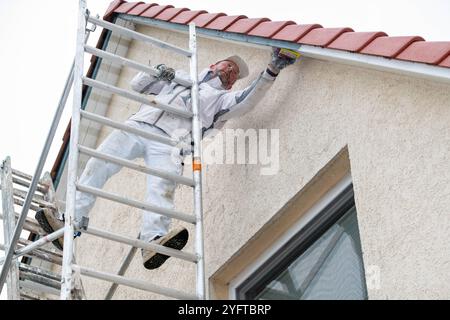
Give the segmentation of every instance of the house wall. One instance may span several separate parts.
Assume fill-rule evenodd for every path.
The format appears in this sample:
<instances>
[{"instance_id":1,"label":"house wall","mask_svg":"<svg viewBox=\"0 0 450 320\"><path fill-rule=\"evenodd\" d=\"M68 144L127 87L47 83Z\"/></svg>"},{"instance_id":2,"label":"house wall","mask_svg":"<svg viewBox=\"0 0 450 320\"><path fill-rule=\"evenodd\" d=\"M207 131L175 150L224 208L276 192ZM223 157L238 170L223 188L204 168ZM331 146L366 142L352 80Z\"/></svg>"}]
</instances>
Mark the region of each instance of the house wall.
<instances>
[{"instance_id":1,"label":"house wall","mask_svg":"<svg viewBox=\"0 0 450 320\"><path fill-rule=\"evenodd\" d=\"M204 214L206 270L208 279L224 267L265 226L270 223L279 211L311 182L315 176L345 149L348 166L342 166L340 175L350 168L353 181L365 267L374 266L380 269L380 286L369 288L369 299L450 298L450 222L448 209L450 205L450 163L449 159L450 133L450 91L448 85L312 59L305 59L282 72L265 98L255 110L240 118L228 121L224 129L279 129L279 171L273 175L261 175L261 165L219 164L204 165ZM200 69L227 55L238 54L248 62L251 75L238 83L235 88L243 88L263 70L269 59L269 51L237 44L198 37ZM127 272L127 276L185 291L195 292L195 269L193 264L172 258L157 271L144 270L139 251ZM116 272L129 247L84 234L77 244L77 263L105 271ZM139 231L141 215L138 210L98 198L90 219L91 225L135 238ZM161 63L188 70L188 60L171 53L133 41L126 57L145 63ZM144 200L145 176L124 168L105 185L105 190L140 200ZM106 116L122 122L139 108L139 104L114 95ZM140 26L136 30L182 47L187 47L188 35ZM102 299L110 285L105 282L83 277L87 298ZM120 299L164 299L164 297L120 286L114 298ZM192 212L192 191L186 187L177 187L176 209L188 213ZM130 89L129 82L136 71L124 67L117 82L120 87ZM189 225L191 238L185 250L192 253L194 229ZM102 140L111 132L111 128L102 128L98 141ZM222 297L212 282L212 297ZM188 177L191 169L186 166L184 174ZM321 178L326 186L327 176L322 174Z\"/></svg>"}]
</instances>

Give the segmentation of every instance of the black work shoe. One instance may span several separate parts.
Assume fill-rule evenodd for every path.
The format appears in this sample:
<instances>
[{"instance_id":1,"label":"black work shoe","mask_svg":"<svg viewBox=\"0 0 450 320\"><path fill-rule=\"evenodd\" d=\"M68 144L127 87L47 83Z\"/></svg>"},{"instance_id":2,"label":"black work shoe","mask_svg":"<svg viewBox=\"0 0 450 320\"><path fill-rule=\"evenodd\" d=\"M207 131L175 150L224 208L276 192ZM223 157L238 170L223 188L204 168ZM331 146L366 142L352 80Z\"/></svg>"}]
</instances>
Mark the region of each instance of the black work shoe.
<instances>
[{"instance_id":1,"label":"black work shoe","mask_svg":"<svg viewBox=\"0 0 450 320\"><path fill-rule=\"evenodd\" d=\"M187 244L189 235L187 229L183 227L180 227L173 230L166 235L161 237L157 237L149 243L158 244L173 249L180 250ZM158 268L171 256L164 255L151 250L142 249L143 264L145 268L150 270Z\"/></svg>"},{"instance_id":2,"label":"black work shoe","mask_svg":"<svg viewBox=\"0 0 450 320\"><path fill-rule=\"evenodd\" d=\"M35 217L42 229L49 234L54 232L64 227L64 221L57 219L51 209L44 208L36 212ZM53 245L60 250L63 250L64 237L61 237L52 241Z\"/></svg>"}]
</instances>

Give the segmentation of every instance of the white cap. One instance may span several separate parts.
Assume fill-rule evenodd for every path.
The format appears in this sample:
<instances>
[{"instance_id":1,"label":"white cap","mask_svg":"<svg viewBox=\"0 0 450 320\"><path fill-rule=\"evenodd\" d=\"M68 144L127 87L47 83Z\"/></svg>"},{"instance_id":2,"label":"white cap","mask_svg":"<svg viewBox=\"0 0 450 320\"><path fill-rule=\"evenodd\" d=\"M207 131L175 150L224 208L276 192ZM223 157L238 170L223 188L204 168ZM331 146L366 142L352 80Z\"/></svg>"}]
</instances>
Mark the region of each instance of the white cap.
<instances>
[{"instance_id":1,"label":"white cap","mask_svg":"<svg viewBox=\"0 0 450 320\"><path fill-rule=\"evenodd\" d=\"M239 70L239 74L237 79L242 79L248 76L249 74L249 70L247 65L245 61L240 57L236 55L232 55L234 56L231 56L221 60L219 60L219 62L225 60L233 62L238 66Z\"/></svg>"}]
</instances>

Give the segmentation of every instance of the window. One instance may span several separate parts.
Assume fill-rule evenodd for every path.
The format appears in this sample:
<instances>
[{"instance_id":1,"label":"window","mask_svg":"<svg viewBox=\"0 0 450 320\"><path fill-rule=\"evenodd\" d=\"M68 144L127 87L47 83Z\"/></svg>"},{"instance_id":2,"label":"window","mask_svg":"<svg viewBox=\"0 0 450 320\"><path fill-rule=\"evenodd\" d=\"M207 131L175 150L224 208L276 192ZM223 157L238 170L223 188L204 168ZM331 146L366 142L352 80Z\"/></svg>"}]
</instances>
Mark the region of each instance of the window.
<instances>
[{"instance_id":1,"label":"window","mask_svg":"<svg viewBox=\"0 0 450 320\"><path fill-rule=\"evenodd\" d=\"M277 299L289 300L308 299L367 299L367 292L357 218L352 185L350 184L303 228L260 267L236 288L236 299L272 300Z\"/></svg>"}]
</instances>

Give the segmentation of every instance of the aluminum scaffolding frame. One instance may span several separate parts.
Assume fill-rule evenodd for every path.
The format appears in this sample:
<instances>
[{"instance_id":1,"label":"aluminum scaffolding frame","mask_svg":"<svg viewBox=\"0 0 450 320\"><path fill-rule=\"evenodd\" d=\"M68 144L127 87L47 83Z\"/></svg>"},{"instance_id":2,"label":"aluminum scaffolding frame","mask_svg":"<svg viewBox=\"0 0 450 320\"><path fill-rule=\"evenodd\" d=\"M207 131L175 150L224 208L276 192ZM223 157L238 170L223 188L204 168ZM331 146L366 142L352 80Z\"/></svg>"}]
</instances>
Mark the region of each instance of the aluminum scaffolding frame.
<instances>
[{"instance_id":1,"label":"aluminum scaffolding frame","mask_svg":"<svg viewBox=\"0 0 450 320\"><path fill-rule=\"evenodd\" d=\"M0 218L4 219L5 243L0 245L0 249L5 251L5 257L0 258L1 271L0 278L0 291L1 293L12 269L16 268L20 256L32 257L58 265L62 265L62 254L46 250L40 247L58 238L55 234L44 237L33 243L20 237L23 229L39 235L44 235L45 233L35 219L26 217L30 210L37 211L46 207L52 209L56 208L54 196L53 184L49 173L47 173L40 179L47 157L71 89L74 78L74 61L72 65L56 110L33 176L21 172L12 168L9 156L2 164L1 169L3 178L2 183L3 212ZM26 288L46 292L46 286L38 283L19 281L19 290ZM86 43L91 32L95 31L95 25L91 28L85 26L84 30ZM12 183L15 183L27 188L27 191L14 189ZM22 210L20 214L14 212L14 205L22 206ZM17 287L8 283L9 291L17 291ZM44 193L44 199L35 192ZM49 292L55 294L55 288ZM16 298L20 297L20 292L16 294ZM17 222L14 221L14 216L18 218ZM33 298L37 296L32 293Z\"/></svg>"},{"instance_id":2,"label":"aluminum scaffolding frame","mask_svg":"<svg viewBox=\"0 0 450 320\"><path fill-rule=\"evenodd\" d=\"M25 279L36 279L53 289L60 289L60 299L80 299L81 275L108 281L113 283L104 299L111 299L119 284L179 299L206 299L203 233L201 164L201 127L199 115L196 29L193 23L189 24L189 51L129 29L90 16L86 6L86 0L79 0L79 6L76 53L74 63L48 136L36 171L29 186L29 193L24 195L23 210L17 223L13 237L9 236L4 248L7 253L0 261L3 265L0 281L0 291L4 284L7 275L19 270ZM142 103L148 104L179 117L192 119L192 152L193 177L189 178L139 165L131 161L105 154L79 144L80 124L82 118L172 146L181 142L163 135L152 134L86 111L82 110L82 89L83 85L105 91ZM130 67L158 77L159 73L156 69L97 48L86 45L89 33L86 28L88 22L106 29L113 33L173 51L190 59L190 82L176 77L173 81L191 90L192 112L175 108L169 105L157 103L147 97L83 76L83 61L85 52L119 65ZM195 253L189 253L136 239L122 236L90 226L84 227L74 226L76 191L88 193L133 207L149 210L165 216L181 220L195 225ZM18 238L23 226L29 226L32 221L26 220L26 215L31 206L32 196L38 188L38 180L70 89L73 80L74 91L70 138L65 218L65 227L46 236L33 243L26 243L21 247L16 249ZM147 174L170 180L193 188L194 215L164 208L148 203L130 199L77 183L78 162L80 153L91 156ZM147 249L169 256L196 263L196 292L193 294L154 285L144 281L122 277L138 248ZM116 274L101 272L75 263L74 239L73 235L75 231L130 245L130 250ZM40 247L64 235L64 245L61 276L51 274L46 271L34 269L17 263L19 257L29 255L44 254ZM39 205L55 209L55 204L40 199ZM37 297L32 294L25 294L26 298L33 299ZM7 279L15 279L11 276Z\"/></svg>"},{"instance_id":3,"label":"aluminum scaffolding frame","mask_svg":"<svg viewBox=\"0 0 450 320\"><path fill-rule=\"evenodd\" d=\"M41 261L45 261L51 265L62 265L62 254L55 249L51 250L36 247L41 243L45 243L49 242L44 237L38 242L32 242L23 238L19 238L13 258L11 266L8 271L7 280L7 297L9 300L30 299L48 299L48 296L44 297L43 294L59 295L60 279L60 275L44 268L21 263L17 260L21 256L32 257ZM4 244L0 244L0 250L6 251L9 250L11 240L19 214L15 212L14 205L25 205L20 199L25 197L26 191L19 189L29 188L32 177L11 167L11 161L8 156L1 164L2 213L0 215L0 219L3 219L4 233ZM48 171L38 183L37 189L32 198L31 210L36 211L42 208L54 208L56 201L52 181ZM45 233L34 218L27 217L23 226L23 230L31 232L38 235L44 236ZM4 262L4 258L1 258L0 262ZM23 247L27 247L26 251Z\"/></svg>"}]
</instances>

